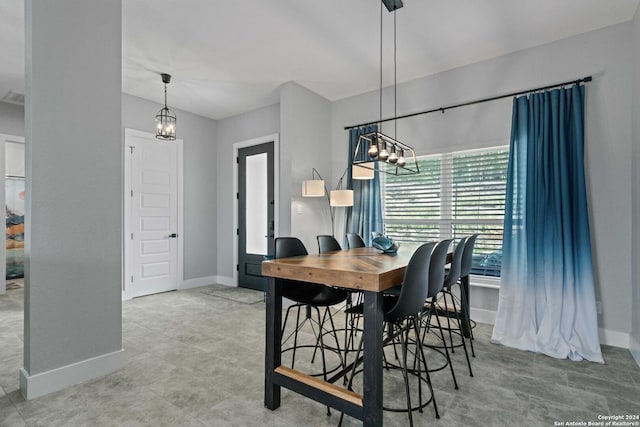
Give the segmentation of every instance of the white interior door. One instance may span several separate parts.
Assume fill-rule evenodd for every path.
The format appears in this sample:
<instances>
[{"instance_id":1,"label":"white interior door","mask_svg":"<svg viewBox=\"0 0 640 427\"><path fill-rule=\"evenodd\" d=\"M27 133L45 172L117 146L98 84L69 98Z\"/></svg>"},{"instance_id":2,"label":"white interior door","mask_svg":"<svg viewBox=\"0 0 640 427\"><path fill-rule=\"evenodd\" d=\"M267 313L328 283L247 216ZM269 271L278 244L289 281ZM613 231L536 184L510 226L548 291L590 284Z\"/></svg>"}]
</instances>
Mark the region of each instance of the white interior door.
<instances>
[{"instance_id":1,"label":"white interior door","mask_svg":"<svg viewBox=\"0 0 640 427\"><path fill-rule=\"evenodd\" d=\"M128 135L127 142L129 151L131 172L130 179L131 186L130 193L130 263L131 297L135 297L173 290L177 290L178 270L178 241L181 237L178 232L178 144L146 138L141 135Z\"/></svg>"}]
</instances>

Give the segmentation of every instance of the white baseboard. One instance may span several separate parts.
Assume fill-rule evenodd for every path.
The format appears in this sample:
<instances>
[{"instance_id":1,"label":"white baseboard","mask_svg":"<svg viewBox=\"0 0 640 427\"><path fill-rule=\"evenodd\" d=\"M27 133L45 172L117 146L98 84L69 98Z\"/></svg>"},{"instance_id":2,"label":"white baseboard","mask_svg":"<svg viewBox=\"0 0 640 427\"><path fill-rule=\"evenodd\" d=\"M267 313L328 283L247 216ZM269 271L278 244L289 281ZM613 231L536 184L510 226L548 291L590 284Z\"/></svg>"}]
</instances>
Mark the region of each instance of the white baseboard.
<instances>
[{"instance_id":1,"label":"white baseboard","mask_svg":"<svg viewBox=\"0 0 640 427\"><path fill-rule=\"evenodd\" d=\"M599 328L599 336L601 345L606 345L623 348L629 349L630 341L630 334L626 333Z\"/></svg>"},{"instance_id":2,"label":"white baseboard","mask_svg":"<svg viewBox=\"0 0 640 427\"><path fill-rule=\"evenodd\" d=\"M27 401L95 378L101 377L116 371L124 367L124 349L118 351L106 354L41 373L33 375L29 375L24 368L20 368L20 392Z\"/></svg>"},{"instance_id":3,"label":"white baseboard","mask_svg":"<svg viewBox=\"0 0 640 427\"><path fill-rule=\"evenodd\" d=\"M478 309L471 307L470 312L471 318L475 321L480 323L491 324L491 325L495 324L496 312L494 311L482 309Z\"/></svg>"},{"instance_id":4,"label":"white baseboard","mask_svg":"<svg viewBox=\"0 0 640 427\"><path fill-rule=\"evenodd\" d=\"M601 345L606 345L623 348L630 349L630 334L616 331L599 328L599 337ZM491 325L495 324L496 312L491 310L478 309L471 307L471 317L474 321ZM637 356L634 354L640 366L640 350L637 350Z\"/></svg>"},{"instance_id":5,"label":"white baseboard","mask_svg":"<svg viewBox=\"0 0 640 427\"><path fill-rule=\"evenodd\" d=\"M237 285L235 282L233 277L223 276L217 276L217 280L216 283L228 286L236 287Z\"/></svg>"},{"instance_id":6,"label":"white baseboard","mask_svg":"<svg viewBox=\"0 0 640 427\"><path fill-rule=\"evenodd\" d=\"M639 367L640 367L640 341L637 337L631 336L630 341L630 351L636 362Z\"/></svg>"},{"instance_id":7,"label":"white baseboard","mask_svg":"<svg viewBox=\"0 0 640 427\"><path fill-rule=\"evenodd\" d=\"M218 276L206 276L197 278L183 280L178 289L180 290L184 290L199 287L205 286L213 284L218 283Z\"/></svg>"}]
</instances>

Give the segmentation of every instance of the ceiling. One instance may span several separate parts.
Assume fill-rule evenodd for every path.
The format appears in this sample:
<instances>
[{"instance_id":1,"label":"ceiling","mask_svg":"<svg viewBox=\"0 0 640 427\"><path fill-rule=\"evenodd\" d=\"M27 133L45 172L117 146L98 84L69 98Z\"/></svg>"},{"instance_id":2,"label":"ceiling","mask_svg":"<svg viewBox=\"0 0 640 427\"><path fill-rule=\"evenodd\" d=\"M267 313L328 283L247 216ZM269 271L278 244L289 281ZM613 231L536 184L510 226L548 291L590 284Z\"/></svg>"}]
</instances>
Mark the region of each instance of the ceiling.
<instances>
[{"instance_id":1,"label":"ceiling","mask_svg":"<svg viewBox=\"0 0 640 427\"><path fill-rule=\"evenodd\" d=\"M162 103L163 91L159 73L164 72L174 75L169 88L169 106L216 119L220 119L278 102L278 86L289 81L295 81L332 101L379 88L380 10L378 0L235 0L231 1L181 0L123 0L123 92ZM404 7L397 12L397 55L398 83L546 43L632 19L640 0L482 0L404 0ZM24 0L1 0L0 12L0 100L8 91L24 93ZM393 82L392 15L384 10L384 86Z\"/></svg>"}]
</instances>

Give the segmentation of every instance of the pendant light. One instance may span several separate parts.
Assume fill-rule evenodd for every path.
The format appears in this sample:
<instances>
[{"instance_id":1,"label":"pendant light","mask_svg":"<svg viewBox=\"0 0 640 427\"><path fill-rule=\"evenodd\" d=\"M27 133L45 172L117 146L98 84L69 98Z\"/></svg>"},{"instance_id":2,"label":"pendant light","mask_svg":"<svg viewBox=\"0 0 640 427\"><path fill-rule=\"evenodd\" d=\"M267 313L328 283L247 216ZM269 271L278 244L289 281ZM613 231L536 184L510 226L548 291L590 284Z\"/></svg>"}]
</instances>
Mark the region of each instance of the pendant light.
<instances>
[{"instance_id":1,"label":"pendant light","mask_svg":"<svg viewBox=\"0 0 640 427\"><path fill-rule=\"evenodd\" d=\"M164 107L156 114L156 138L163 140L176 140L176 116L167 106L167 86L171 80L171 75L163 73L162 72L161 77L164 84Z\"/></svg>"},{"instance_id":2,"label":"pendant light","mask_svg":"<svg viewBox=\"0 0 640 427\"><path fill-rule=\"evenodd\" d=\"M382 45L383 13L382 3L386 6L388 10L394 14L394 117L397 117L397 91L396 28L396 10L403 7L402 0L381 0L380 13L380 88L379 92L380 114L380 121L378 125L378 131L360 135L353 156L353 166L355 175L355 167L373 170L377 170L394 175L407 175L420 173L414 149L408 145L397 140L397 121L394 120L394 137L392 138L380 132L382 119L383 73L382 61L383 53Z\"/></svg>"}]
</instances>

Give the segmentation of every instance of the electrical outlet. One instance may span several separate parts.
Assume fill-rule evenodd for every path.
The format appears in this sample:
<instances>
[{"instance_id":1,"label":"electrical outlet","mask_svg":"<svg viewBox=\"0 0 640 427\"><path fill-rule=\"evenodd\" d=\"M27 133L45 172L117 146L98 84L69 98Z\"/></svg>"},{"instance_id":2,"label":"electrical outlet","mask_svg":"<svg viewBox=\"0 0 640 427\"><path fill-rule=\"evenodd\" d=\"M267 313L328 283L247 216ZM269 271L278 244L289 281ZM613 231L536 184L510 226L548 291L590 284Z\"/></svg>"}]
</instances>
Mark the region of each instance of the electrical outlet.
<instances>
[{"instance_id":1,"label":"electrical outlet","mask_svg":"<svg viewBox=\"0 0 640 427\"><path fill-rule=\"evenodd\" d=\"M602 314L602 302L600 301L596 301L596 310L597 314Z\"/></svg>"}]
</instances>

